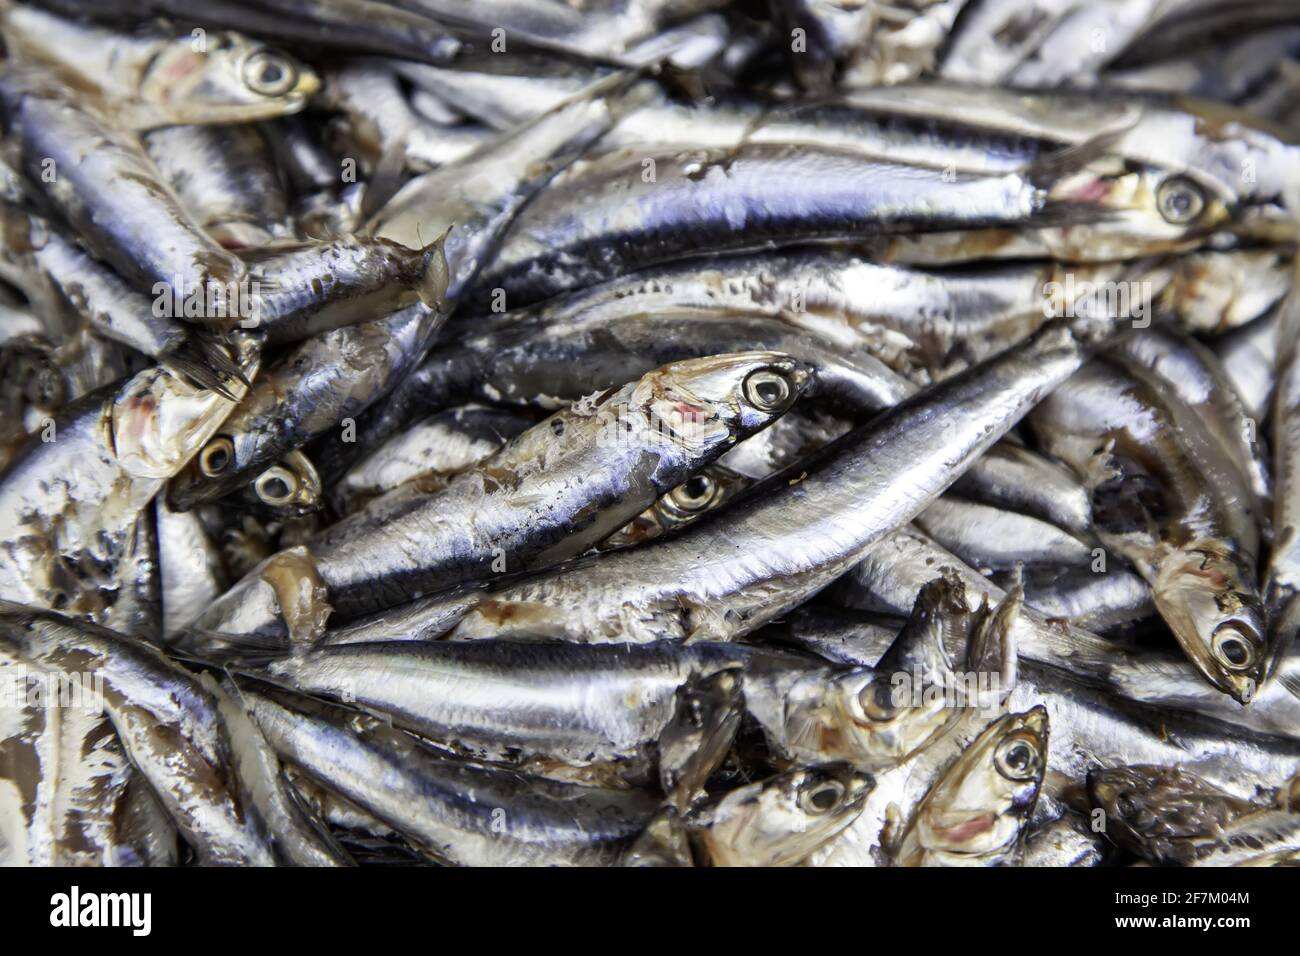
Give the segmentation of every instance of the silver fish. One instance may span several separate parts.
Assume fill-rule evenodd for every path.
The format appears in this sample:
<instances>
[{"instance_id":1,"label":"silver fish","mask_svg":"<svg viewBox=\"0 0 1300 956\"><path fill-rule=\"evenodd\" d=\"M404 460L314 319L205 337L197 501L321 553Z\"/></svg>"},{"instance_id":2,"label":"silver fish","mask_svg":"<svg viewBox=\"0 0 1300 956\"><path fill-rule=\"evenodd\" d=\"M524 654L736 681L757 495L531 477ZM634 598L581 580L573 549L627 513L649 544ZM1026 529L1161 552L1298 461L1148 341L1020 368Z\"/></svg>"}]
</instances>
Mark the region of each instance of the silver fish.
<instances>
[{"instance_id":1,"label":"silver fish","mask_svg":"<svg viewBox=\"0 0 1300 956\"><path fill-rule=\"evenodd\" d=\"M695 814L687 824L691 841L707 866L796 866L853 822L860 812L873 784L871 776L836 765L792 770L773 779L738 788Z\"/></svg>"},{"instance_id":2,"label":"silver fish","mask_svg":"<svg viewBox=\"0 0 1300 956\"><path fill-rule=\"evenodd\" d=\"M290 236L288 201L264 137L254 125L226 126L171 126L148 133L142 140L145 149L192 217L224 248L233 250L254 249Z\"/></svg>"},{"instance_id":3,"label":"silver fish","mask_svg":"<svg viewBox=\"0 0 1300 956\"><path fill-rule=\"evenodd\" d=\"M1025 828L1034 808L1047 765L1049 719L1046 710L1040 707L1021 713L1009 714L989 724L927 793L890 850L895 866L992 866L1014 862L1021 851Z\"/></svg>"},{"instance_id":4,"label":"silver fish","mask_svg":"<svg viewBox=\"0 0 1300 956\"><path fill-rule=\"evenodd\" d=\"M40 62L75 77L77 85L97 91L114 122L136 130L193 124L246 122L299 112L321 83L312 69L287 54L238 33L190 34L151 29L125 34L77 22L24 5L6 2L0 10L0 27L10 56L20 61Z\"/></svg>"},{"instance_id":5,"label":"silver fish","mask_svg":"<svg viewBox=\"0 0 1300 956\"><path fill-rule=\"evenodd\" d=\"M6 516L5 545L0 551L0 594L11 600L93 616L104 614L117 599L119 564L129 558L137 520L170 478L178 473L220 426L235 402L213 391L200 390L162 366L154 366L129 379L88 395L46 424L47 441L33 440L0 479L0 508ZM249 341L237 342L239 367L250 377L257 368L257 354ZM238 399L246 387L231 379L226 390Z\"/></svg>"},{"instance_id":6,"label":"silver fish","mask_svg":"<svg viewBox=\"0 0 1300 956\"><path fill-rule=\"evenodd\" d=\"M246 268L237 257L220 247L189 215L137 142L108 127L103 120L67 97L49 75L9 70L0 79L0 96L5 104L8 131L21 146L22 160L29 179L40 186L84 238L124 276L163 301L195 302L195 309L170 307L172 318L196 320L226 328L236 325L234 309Z\"/></svg>"},{"instance_id":7,"label":"silver fish","mask_svg":"<svg viewBox=\"0 0 1300 956\"><path fill-rule=\"evenodd\" d=\"M1255 567L1260 534L1250 511L1251 490L1238 462L1192 408L1168 388L1158 389L1103 362L1093 362L1049 398L1029 418L1045 449L1070 464L1092 492L1096 530L1103 543L1128 559L1151 585L1156 605L1191 661L1209 682L1242 703L1253 698L1267 671L1266 632Z\"/></svg>"},{"instance_id":8,"label":"silver fish","mask_svg":"<svg viewBox=\"0 0 1300 956\"><path fill-rule=\"evenodd\" d=\"M1272 807L1252 803L1221 790L1192 774L1173 767L1131 766L1096 771L1088 775L1088 792L1094 806L1102 811L1106 834L1123 847L1155 863L1207 866L1260 866L1295 865L1300 859L1300 807L1291 791L1295 782L1281 789Z\"/></svg>"},{"instance_id":9,"label":"silver fish","mask_svg":"<svg viewBox=\"0 0 1300 956\"><path fill-rule=\"evenodd\" d=\"M652 797L635 790L608 790L546 780L507 770L492 770L438 756L408 736L366 717L297 698L289 702L244 684L243 697L257 723L280 756L370 814L400 830L432 859L452 865L609 865L617 861L623 850L653 815L656 805Z\"/></svg>"},{"instance_id":10,"label":"silver fish","mask_svg":"<svg viewBox=\"0 0 1300 956\"><path fill-rule=\"evenodd\" d=\"M779 353L741 352L670 364L618 389L585 399L522 433L494 455L450 480L443 489L427 492L417 486L403 486L374 501L307 543L310 559L327 590L329 603L346 619L392 607L423 592L516 569L549 566L586 551L745 436L764 427L797 399L809 380L809 369ZM256 634L263 637L282 633L274 590L256 570L208 609L196 623L197 631Z\"/></svg>"},{"instance_id":11,"label":"silver fish","mask_svg":"<svg viewBox=\"0 0 1300 956\"><path fill-rule=\"evenodd\" d=\"M476 404L468 404L429 416L413 424L378 446L343 475L335 485L335 504L343 514L354 510L362 503L416 479L431 489L454 474L481 462L533 423L530 418Z\"/></svg>"},{"instance_id":12,"label":"silver fish","mask_svg":"<svg viewBox=\"0 0 1300 956\"><path fill-rule=\"evenodd\" d=\"M1014 348L911 399L836 443L833 453L801 476L725 510L727 521L702 522L650 548L632 549L497 589L450 632L458 638L483 637L514 631L581 641L682 639L693 635L724 639L742 635L779 616L850 569L872 543L911 518L950 484L1039 399L1080 366L1089 346L1066 326L1052 326Z\"/></svg>"},{"instance_id":13,"label":"silver fish","mask_svg":"<svg viewBox=\"0 0 1300 956\"><path fill-rule=\"evenodd\" d=\"M146 777L187 843L195 850L201 864L273 865L280 860L319 865L339 860L289 802L277 780L275 758L239 708L209 676L195 677L150 646L107 630L3 602L0 641L8 651L47 669L69 673L74 666L97 679L98 707L109 717L133 766Z\"/></svg>"},{"instance_id":14,"label":"silver fish","mask_svg":"<svg viewBox=\"0 0 1300 956\"><path fill-rule=\"evenodd\" d=\"M1119 697L1160 709L1158 715L1173 710L1185 711L1260 734L1294 739L1300 726L1300 696L1294 692L1294 664L1290 655L1280 666L1282 680L1266 682L1248 708L1242 706L1201 678L1188 664L1182 654L1155 648L1136 649L1068 625L1026 606L1014 621L1020 657L1075 675L1082 682L1104 688ZM973 607L986 596L994 604L1005 598L1005 591L913 528L903 528L885 536L864 552L862 561L836 588L837 596L851 606L876 613L902 615L908 612L921 588L939 573L959 573Z\"/></svg>"}]
</instances>

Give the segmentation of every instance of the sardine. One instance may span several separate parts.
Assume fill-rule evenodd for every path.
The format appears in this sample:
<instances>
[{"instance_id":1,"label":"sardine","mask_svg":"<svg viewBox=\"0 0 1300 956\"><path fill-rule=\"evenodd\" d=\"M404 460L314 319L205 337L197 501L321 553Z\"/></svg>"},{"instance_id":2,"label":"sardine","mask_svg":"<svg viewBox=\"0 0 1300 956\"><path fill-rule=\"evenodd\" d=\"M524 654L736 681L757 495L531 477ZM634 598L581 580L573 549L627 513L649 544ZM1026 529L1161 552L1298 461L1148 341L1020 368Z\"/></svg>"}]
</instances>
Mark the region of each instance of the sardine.
<instances>
[{"instance_id":1,"label":"sardine","mask_svg":"<svg viewBox=\"0 0 1300 956\"><path fill-rule=\"evenodd\" d=\"M68 75L77 86L95 91L105 102L101 106L114 122L136 130L194 124L247 122L300 112L321 84L314 71L296 59L239 33L175 33L154 27L132 33L120 33L69 20L21 4L6 2L0 10L0 26L10 58L41 63Z\"/></svg>"},{"instance_id":2,"label":"sardine","mask_svg":"<svg viewBox=\"0 0 1300 956\"><path fill-rule=\"evenodd\" d=\"M837 442L822 460L801 474L718 513L728 519L702 522L653 547L624 551L497 589L451 631L456 638L485 637L511 631L582 641L681 639L691 636L725 639L742 635L779 616L851 568L872 543L915 516L1041 398L1083 364L1089 345L1066 326L1051 326L1016 347L910 399Z\"/></svg>"},{"instance_id":3,"label":"sardine","mask_svg":"<svg viewBox=\"0 0 1300 956\"><path fill-rule=\"evenodd\" d=\"M96 702L112 723L133 766L144 775L201 863L212 865L273 865L281 859L302 864L340 862L287 799L272 773L279 771L274 757L238 707L210 677L192 675L153 648L131 638L45 612L33 611L4 601L0 640L8 651L46 669L97 679L102 699Z\"/></svg>"},{"instance_id":4,"label":"sardine","mask_svg":"<svg viewBox=\"0 0 1300 956\"><path fill-rule=\"evenodd\" d=\"M1021 713L1009 714L989 724L921 801L890 852L896 866L994 866L1016 861L1021 852L1025 827L1033 811L1047 765L1049 719L1046 710L1040 707Z\"/></svg>"},{"instance_id":5,"label":"sardine","mask_svg":"<svg viewBox=\"0 0 1300 956\"><path fill-rule=\"evenodd\" d=\"M245 684L241 691L258 725L281 757L375 817L396 827L436 861L456 865L611 865L650 818L656 809L654 799L636 790L610 790L545 780L514 771L488 769L438 756L410 737L362 715L320 705L302 697L288 701Z\"/></svg>"},{"instance_id":6,"label":"sardine","mask_svg":"<svg viewBox=\"0 0 1300 956\"><path fill-rule=\"evenodd\" d=\"M1103 543L1128 559L1151 584L1156 605L1191 661L1210 683L1243 703L1254 697L1267 671L1266 630L1257 583L1258 528L1250 513L1251 490L1238 464L1193 409L1167 388L1159 390L1100 361L1092 363L1035 410L1029 421L1047 450L1071 465L1092 492L1096 530Z\"/></svg>"},{"instance_id":7,"label":"sardine","mask_svg":"<svg viewBox=\"0 0 1300 956\"><path fill-rule=\"evenodd\" d=\"M429 493L416 485L399 487L336 524L308 544L309 559L325 586L330 604L346 619L381 610L440 587L522 568L546 567L585 552L741 439L766 425L793 404L809 380L809 369L780 353L732 353L664 366L621 388L582 401L524 432L491 457ZM196 631L269 637L282 632L274 589L257 570L212 605L196 623Z\"/></svg>"}]
</instances>

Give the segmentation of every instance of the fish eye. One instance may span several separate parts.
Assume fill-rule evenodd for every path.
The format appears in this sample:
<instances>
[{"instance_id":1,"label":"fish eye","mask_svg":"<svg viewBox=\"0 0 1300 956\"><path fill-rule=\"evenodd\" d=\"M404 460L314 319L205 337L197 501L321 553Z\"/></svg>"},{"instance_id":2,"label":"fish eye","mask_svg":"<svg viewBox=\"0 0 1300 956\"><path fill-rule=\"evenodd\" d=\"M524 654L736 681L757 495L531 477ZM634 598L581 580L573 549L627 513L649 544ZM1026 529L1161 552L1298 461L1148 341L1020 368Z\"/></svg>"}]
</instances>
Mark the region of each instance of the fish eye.
<instances>
[{"instance_id":1,"label":"fish eye","mask_svg":"<svg viewBox=\"0 0 1300 956\"><path fill-rule=\"evenodd\" d=\"M1161 183L1157 191L1156 200L1157 208L1163 218L1171 224L1184 225L1192 222L1199 217L1205 207L1206 202L1204 193L1200 186L1186 177L1174 176Z\"/></svg>"},{"instance_id":2,"label":"fish eye","mask_svg":"<svg viewBox=\"0 0 1300 956\"><path fill-rule=\"evenodd\" d=\"M1034 779L1038 772L1040 761L1038 748L1033 741L1022 735L1013 734L1004 739L997 747L994 757L995 767L1001 775L1011 780L1022 781Z\"/></svg>"},{"instance_id":3,"label":"fish eye","mask_svg":"<svg viewBox=\"0 0 1300 956\"><path fill-rule=\"evenodd\" d=\"M263 50L252 54L245 62L243 70L243 77L247 86L256 93L266 96L280 96L288 93L297 85L298 77L296 67L285 58L269 51Z\"/></svg>"},{"instance_id":4,"label":"fish eye","mask_svg":"<svg viewBox=\"0 0 1300 956\"><path fill-rule=\"evenodd\" d=\"M805 812L814 815L824 814L833 810L840 804L845 792L845 787L836 780L817 780L810 785L806 784L801 790L798 800L799 807Z\"/></svg>"},{"instance_id":5,"label":"fish eye","mask_svg":"<svg viewBox=\"0 0 1300 956\"><path fill-rule=\"evenodd\" d=\"M200 455L199 464L200 471L205 477L214 478L223 473L234 461L234 449L233 442L224 436L215 438L205 446Z\"/></svg>"},{"instance_id":6,"label":"fish eye","mask_svg":"<svg viewBox=\"0 0 1300 956\"><path fill-rule=\"evenodd\" d=\"M895 705L893 689L882 682L874 681L859 691L859 703L865 715L872 721L887 721L895 718L901 708Z\"/></svg>"},{"instance_id":7,"label":"fish eye","mask_svg":"<svg viewBox=\"0 0 1300 956\"><path fill-rule=\"evenodd\" d=\"M775 411L786 405L791 398L793 393L790 383L786 377L773 369L759 369L749 374L743 383L743 392L747 401L760 411Z\"/></svg>"},{"instance_id":8,"label":"fish eye","mask_svg":"<svg viewBox=\"0 0 1300 956\"><path fill-rule=\"evenodd\" d=\"M280 466L273 466L259 476L255 481L254 490L260 500L269 505L282 505L289 501L297 490L298 480L292 472Z\"/></svg>"},{"instance_id":9,"label":"fish eye","mask_svg":"<svg viewBox=\"0 0 1300 956\"><path fill-rule=\"evenodd\" d=\"M668 496L668 502L677 511L687 514L696 514L707 509L713 501L717 488L717 483L710 475L700 474L694 476L672 490Z\"/></svg>"},{"instance_id":10,"label":"fish eye","mask_svg":"<svg viewBox=\"0 0 1300 956\"><path fill-rule=\"evenodd\" d=\"M1255 652L1251 643L1247 641L1237 628L1231 625L1226 625L1214 634L1213 648L1216 658L1226 667L1233 670L1245 670L1251 667L1255 659Z\"/></svg>"}]
</instances>

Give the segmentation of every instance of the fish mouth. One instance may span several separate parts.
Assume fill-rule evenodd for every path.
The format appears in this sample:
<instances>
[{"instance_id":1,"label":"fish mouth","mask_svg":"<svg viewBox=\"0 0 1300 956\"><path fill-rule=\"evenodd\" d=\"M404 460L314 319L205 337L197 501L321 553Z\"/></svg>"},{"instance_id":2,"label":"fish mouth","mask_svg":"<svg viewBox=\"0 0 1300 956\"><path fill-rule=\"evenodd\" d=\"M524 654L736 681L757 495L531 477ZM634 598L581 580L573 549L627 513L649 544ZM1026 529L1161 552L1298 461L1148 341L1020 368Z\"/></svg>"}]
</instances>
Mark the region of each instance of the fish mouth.
<instances>
[{"instance_id":1,"label":"fish mouth","mask_svg":"<svg viewBox=\"0 0 1300 956\"><path fill-rule=\"evenodd\" d=\"M300 67L299 71L298 82L289 95L294 100L300 99L304 102L323 88L323 81L314 71Z\"/></svg>"},{"instance_id":2,"label":"fish mouth","mask_svg":"<svg viewBox=\"0 0 1300 956\"><path fill-rule=\"evenodd\" d=\"M1041 745L1046 741L1049 725L1049 715L1047 709L1040 704L1019 715L1016 723L1019 729L1028 732L1037 738Z\"/></svg>"},{"instance_id":3,"label":"fish mouth","mask_svg":"<svg viewBox=\"0 0 1300 956\"><path fill-rule=\"evenodd\" d=\"M849 794L843 807L847 811L855 810L863 806L875 787L875 779L872 775L864 773L855 773L847 783Z\"/></svg>"},{"instance_id":4,"label":"fish mouth","mask_svg":"<svg viewBox=\"0 0 1300 956\"><path fill-rule=\"evenodd\" d=\"M1141 783L1130 769L1121 767L1095 769L1088 772L1086 779L1086 790L1092 806L1102 808L1107 816L1123 826L1128 826L1130 815L1141 807L1133 801L1134 789Z\"/></svg>"}]
</instances>

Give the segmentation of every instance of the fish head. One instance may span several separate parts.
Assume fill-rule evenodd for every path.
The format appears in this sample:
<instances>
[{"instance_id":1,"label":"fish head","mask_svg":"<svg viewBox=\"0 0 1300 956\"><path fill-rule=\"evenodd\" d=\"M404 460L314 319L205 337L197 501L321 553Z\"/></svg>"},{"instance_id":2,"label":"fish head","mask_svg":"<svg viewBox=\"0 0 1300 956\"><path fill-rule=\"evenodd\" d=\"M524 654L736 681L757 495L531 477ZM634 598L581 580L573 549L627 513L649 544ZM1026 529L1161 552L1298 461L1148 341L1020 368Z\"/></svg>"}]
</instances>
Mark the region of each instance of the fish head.
<instances>
[{"instance_id":1,"label":"fish head","mask_svg":"<svg viewBox=\"0 0 1300 956\"><path fill-rule=\"evenodd\" d=\"M1112 157L1122 159L1137 177L1126 185L1120 175L1115 184L1128 192L1133 220L1158 229L1160 219L1165 222L1164 238L1181 228L1189 237L1204 236L1209 228L1219 227L1260 240L1294 242L1300 209L1300 151L1286 130L1229 106L1184 95L1136 104L1128 119L1097 138Z\"/></svg>"},{"instance_id":2,"label":"fish head","mask_svg":"<svg viewBox=\"0 0 1300 956\"><path fill-rule=\"evenodd\" d=\"M1082 256L1090 261L1178 251L1188 248L1231 220L1232 196L1212 180L1191 171L1174 172L1159 166L1133 162L1115 154L1107 154L1077 171L1060 178L1048 191L1048 201L1059 205L1069 225L1051 235L1051 241L1061 248L1053 250L1070 258Z\"/></svg>"},{"instance_id":3,"label":"fish head","mask_svg":"<svg viewBox=\"0 0 1300 956\"><path fill-rule=\"evenodd\" d=\"M1254 570L1225 542L1201 540L1160 559L1153 585L1153 596L1158 610L1193 664L1210 683L1243 704L1250 702L1262 683L1269 663L1266 621L1263 606L1256 590Z\"/></svg>"},{"instance_id":4,"label":"fish head","mask_svg":"<svg viewBox=\"0 0 1300 956\"><path fill-rule=\"evenodd\" d=\"M789 866L801 862L816 849L848 826L862 811L875 779L848 766L834 764L797 769L732 791L702 813L700 825L695 834L697 844L713 866Z\"/></svg>"},{"instance_id":5,"label":"fish head","mask_svg":"<svg viewBox=\"0 0 1300 956\"><path fill-rule=\"evenodd\" d=\"M771 423L791 407L811 381L812 368L780 352L736 352L670 363L643 376L628 397L627 407L642 413L662 435L700 452L728 446Z\"/></svg>"},{"instance_id":6,"label":"fish head","mask_svg":"<svg viewBox=\"0 0 1300 956\"><path fill-rule=\"evenodd\" d=\"M202 450L247 390L247 384L231 378L225 384L226 394L203 388L161 363L133 376L116 396L108 414L114 449L121 467L133 477L166 479L175 475ZM260 353L252 340L241 338L234 341L235 362L246 380L255 375Z\"/></svg>"},{"instance_id":7,"label":"fish head","mask_svg":"<svg viewBox=\"0 0 1300 956\"><path fill-rule=\"evenodd\" d=\"M270 437L267 432L255 427L242 427L243 416L258 399L256 394L210 437L187 467L174 478L169 487L168 502L176 510L186 510L240 492L255 499L258 507L276 511L271 501L263 501L256 488L250 484L270 471L265 489L273 500L280 489L277 478L288 483L289 476L298 477L293 464L278 460L261 472L252 471L252 463L266 460L265 446ZM304 470L307 482L318 483L319 479ZM293 507L293 494L281 503Z\"/></svg>"},{"instance_id":8,"label":"fish head","mask_svg":"<svg viewBox=\"0 0 1300 956\"><path fill-rule=\"evenodd\" d=\"M916 837L928 848L951 854L976 857L1003 852L1016 845L1035 805L1047 765L1049 717L1042 705L1025 712L1008 714L990 723L962 754L926 798L913 825Z\"/></svg>"},{"instance_id":9,"label":"fish head","mask_svg":"<svg viewBox=\"0 0 1300 956\"><path fill-rule=\"evenodd\" d=\"M973 621L960 580L941 578L926 585L919 593L911 619L874 668L855 668L831 678L800 682L788 696L786 707L786 737L801 753L816 755L817 759L845 761L861 769L878 772L898 765L953 727L966 702L956 694L961 686L950 649L966 647Z\"/></svg>"},{"instance_id":10,"label":"fish head","mask_svg":"<svg viewBox=\"0 0 1300 956\"><path fill-rule=\"evenodd\" d=\"M206 34L174 39L150 65L141 83L141 97L159 106L178 124L250 122L292 114L304 109L309 97L320 88L320 79L309 67L288 54L232 31L213 31Z\"/></svg>"},{"instance_id":11,"label":"fish head","mask_svg":"<svg viewBox=\"0 0 1300 956\"><path fill-rule=\"evenodd\" d=\"M1014 687L1018 660L1015 626L1023 601L1023 590L1014 587L992 608L986 594L977 601L956 573L948 573L922 586L906 625L875 667L878 674L893 674L896 682L905 674L908 682L922 688L931 686L947 690L952 706L998 707Z\"/></svg>"},{"instance_id":12,"label":"fish head","mask_svg":"<svg viewBox=\"0 0 1300 956\"><path fill-rule=\"evenodd\" d=\"M787 736L793 750L823 760L844 761L861 770L878 772L897 766L941 736L954 725L962 710L940 686L915 686L913 673L856 668L823 683L822 689L815 691L816 706L796 688L787 705Z\"/></svg>"},{"instance_id":13,"label":"fish head","mask_svg":"<svg viewBox=\"0 0 1300 956\"><path fill-rule=\"evenodd\" d=\"M251 483L250 491L258 507L278 517L298 517L320 510L323 502L323 486L317 470L309 458L299 450L295 450L257 476Z\"/></svg>"},{"instance_id":14,"label":"fish head","mask_svg":"<svg viewBox=\"0 0 1300 956\"><path fill-rule=\"evenodd\" d=\"M688 525L717 508L751 483L747 477L713 463L665 494L652 505L601 544L604 549L624 547L655 539Z\"/></svg>"},{"instance_id":15,"label":"fish head","mask_svg":"<svg viewBox=\"0 0 1300 956\"><path fill-rule=\"evenodd\" d=\"M1146 859L1185 864L1192 861L1193 848L1182 841L1212 835L1233 818L1254 809L1249 803L1221 791L1198 777L1174 767L1136 765L1092 770L1087 777L1088 798L1094 808L1102 810L1106 835L1118 845Z\"/></svg>"}]
</instances>

